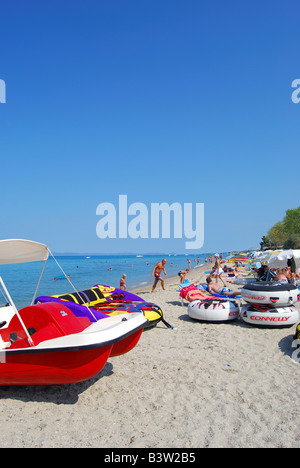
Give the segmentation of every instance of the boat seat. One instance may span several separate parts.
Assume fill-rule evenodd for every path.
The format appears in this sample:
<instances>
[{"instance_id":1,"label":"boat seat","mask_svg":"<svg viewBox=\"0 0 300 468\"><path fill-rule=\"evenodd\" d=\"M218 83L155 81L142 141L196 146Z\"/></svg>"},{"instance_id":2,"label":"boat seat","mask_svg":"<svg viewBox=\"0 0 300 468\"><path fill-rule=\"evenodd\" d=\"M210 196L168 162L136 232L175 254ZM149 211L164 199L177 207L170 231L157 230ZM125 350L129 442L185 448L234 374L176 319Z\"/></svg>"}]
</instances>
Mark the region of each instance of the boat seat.
<instances>
[{"instance_id":1,"label":"boat seat","mask_svg":"<svg viewBox=\"0 0 300 468\"><path fill-rule=\"evenodd\" d=\"M50 323L44 327L37 332L32 335L32 339L34 343L35 346L44 341L57 338L63 336L61 332L53 323ZM15 341L13 341L10 347L10 349L16 349L25 348L29 347L28 339L21 339L19 336ZM14 335L16 334L12 334L10 335Z\"/></svg>"},{"instance_id":2,"label":"boat seat","mask_svg":"<svg viewBox=\"0 0 300 468\"><path fill-rule=\"evenodd\" d=\"M56 303L46 303L27 307L18 311L35 345L43 341L71 334L80 333L92 324L89 319L85 317L77 317L64 305ZM23 347L28 347L26 332L23 329L17 316L14 316L10 323L8 328L1 333L2 341L8 342L12 333L16 334L18 339L11 344L11 349Z\"/></svg>"}]
</instances>

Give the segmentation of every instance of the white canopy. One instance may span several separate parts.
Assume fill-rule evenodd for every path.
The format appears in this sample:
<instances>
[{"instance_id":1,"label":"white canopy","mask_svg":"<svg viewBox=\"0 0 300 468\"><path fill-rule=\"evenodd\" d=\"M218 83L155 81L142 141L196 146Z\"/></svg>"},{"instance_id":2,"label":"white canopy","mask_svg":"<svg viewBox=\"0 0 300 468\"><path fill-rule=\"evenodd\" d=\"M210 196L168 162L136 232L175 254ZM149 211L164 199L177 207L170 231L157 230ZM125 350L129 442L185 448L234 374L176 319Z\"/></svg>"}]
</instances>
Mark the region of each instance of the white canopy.
<instances>
[{"instance_id":1,"label":"white canopy","mask_svg":"<svg viewBox=\"0 0 300 468\"><path fill-rule=\"evenodd\" d=\"M8 240L0 240L0 265L26 263L38 261L46 261L49 256L49 250L46 245L31 241L28 240L10 239Z\"/></svg>"},{"instance_id":2,"label":"white canopy","mask_svg":"<svg viewBox=\"0 0 300 468\"><path fill-rule=\"evenodd\" d=\"M291 249L289 250L283 251L274 256L268 261L270 268L283 268L287 267L287 260L290 259L294 258L297 268L299 268L300 266L300 250L296 249L297 250Z\"/></svg>"}]
</instances>

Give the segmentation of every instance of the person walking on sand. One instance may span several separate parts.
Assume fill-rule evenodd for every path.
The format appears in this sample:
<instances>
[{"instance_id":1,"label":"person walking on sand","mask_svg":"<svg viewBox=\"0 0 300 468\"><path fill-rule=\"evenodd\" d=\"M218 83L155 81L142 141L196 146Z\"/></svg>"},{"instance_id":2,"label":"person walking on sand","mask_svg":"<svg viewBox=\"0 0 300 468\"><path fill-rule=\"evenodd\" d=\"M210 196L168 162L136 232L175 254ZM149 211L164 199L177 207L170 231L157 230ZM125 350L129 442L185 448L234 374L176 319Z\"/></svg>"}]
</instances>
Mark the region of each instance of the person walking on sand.
<instances>
[{"instance_id":1,"label":"person walking on sand","mask_svg":"<svg viewBox=\"0 0 300 468\"><path fill-rule=\"evenodd\" d=\"M152 293L153 293L159 281L161 281L161 285L163 290L165 290L164 285L164 280L161 276L161 274L162 270L167 278L167 276L165 268L167 261L168 260L164 259L162 261L157 263L154 267L151 275L152 277L154 276L155 278L154 283L152 289Z\"/></svg>"},{"instance_id":2,"label":"person walking on sand","mask_svg":"<svg viewBox=\"0 0 300 468\"><path fill-rule=\"evenodd\" d=\"M120 280L120 287L121 291L123 288L126 292L126 274L123 274L122 278Z\"/></svg>"},{"instance_id":3,"label":"person walking on sand","mask_svg":"<svg viewBox=\"0 0 300 468\"><path fill-rule=\"evenodd\" d=\"M224 271L221 266L221 262L218 253L215 254L215 259L216 259L214 267L215 267L215 272L214 270L213 277L214 275L216 279L216 283L218 283L218 279L220 279L223 283L224 287L226 287L226 284L221 276Z\"/></svg>"}]
</instances>

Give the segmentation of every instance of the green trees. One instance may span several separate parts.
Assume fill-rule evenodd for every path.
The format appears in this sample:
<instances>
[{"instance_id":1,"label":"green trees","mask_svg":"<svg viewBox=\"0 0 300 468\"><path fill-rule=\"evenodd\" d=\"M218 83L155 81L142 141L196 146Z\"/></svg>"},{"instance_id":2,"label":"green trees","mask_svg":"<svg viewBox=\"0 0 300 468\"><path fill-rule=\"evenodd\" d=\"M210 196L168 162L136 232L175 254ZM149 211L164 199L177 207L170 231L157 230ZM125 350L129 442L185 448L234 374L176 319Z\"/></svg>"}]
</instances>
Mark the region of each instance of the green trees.
<instances>
[{"instance_id":1,"label":"green trees","mask_svg":"<svg viewBox=\"0 0 300 468\"><path fill-rule=\"evenodd\" d=\"M300 206L299 208L287 210L285 218L281 221L277 222L268 232L268 236L263 236L261 244L261 249L268 248L275 248L282 247L285 249L300 249Z\"/></svg>"}]
</instances>

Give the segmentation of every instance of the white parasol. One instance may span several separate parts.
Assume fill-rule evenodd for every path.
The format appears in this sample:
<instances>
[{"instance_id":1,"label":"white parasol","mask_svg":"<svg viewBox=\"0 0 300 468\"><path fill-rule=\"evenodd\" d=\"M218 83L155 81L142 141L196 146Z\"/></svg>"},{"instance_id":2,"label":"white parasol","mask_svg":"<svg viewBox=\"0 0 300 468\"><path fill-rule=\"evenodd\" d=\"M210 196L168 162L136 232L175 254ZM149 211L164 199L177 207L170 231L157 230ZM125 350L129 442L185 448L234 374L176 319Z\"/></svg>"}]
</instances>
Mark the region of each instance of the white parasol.
<instances>
[{"instance_id":1,"label":"white parasol","mask_svg":"<svg viewBox=\"0 0 300 468\"><path fill-rule=\"evenodd\" d=\"M296 265L297 268L300 268L300 252L299 248L298 250L291 249L289 250L285 250L271 257L268 261L269 267L272 268L286 268L287 266L287 261L293 258L294 258Z\"/></svg>"},{"instance_id":2,"label":"white parasol","mask_svg":"<svg viewBox=\"0 0 300 468\"><path fill-rule=\"evenodd\" d=\"M262 252L256 259L256 261L263 262L269 262L271 259L272 258L282 252L282 250L272 251L274 250L267 250L269 251Z\"/></svg>"}]
</instances>

